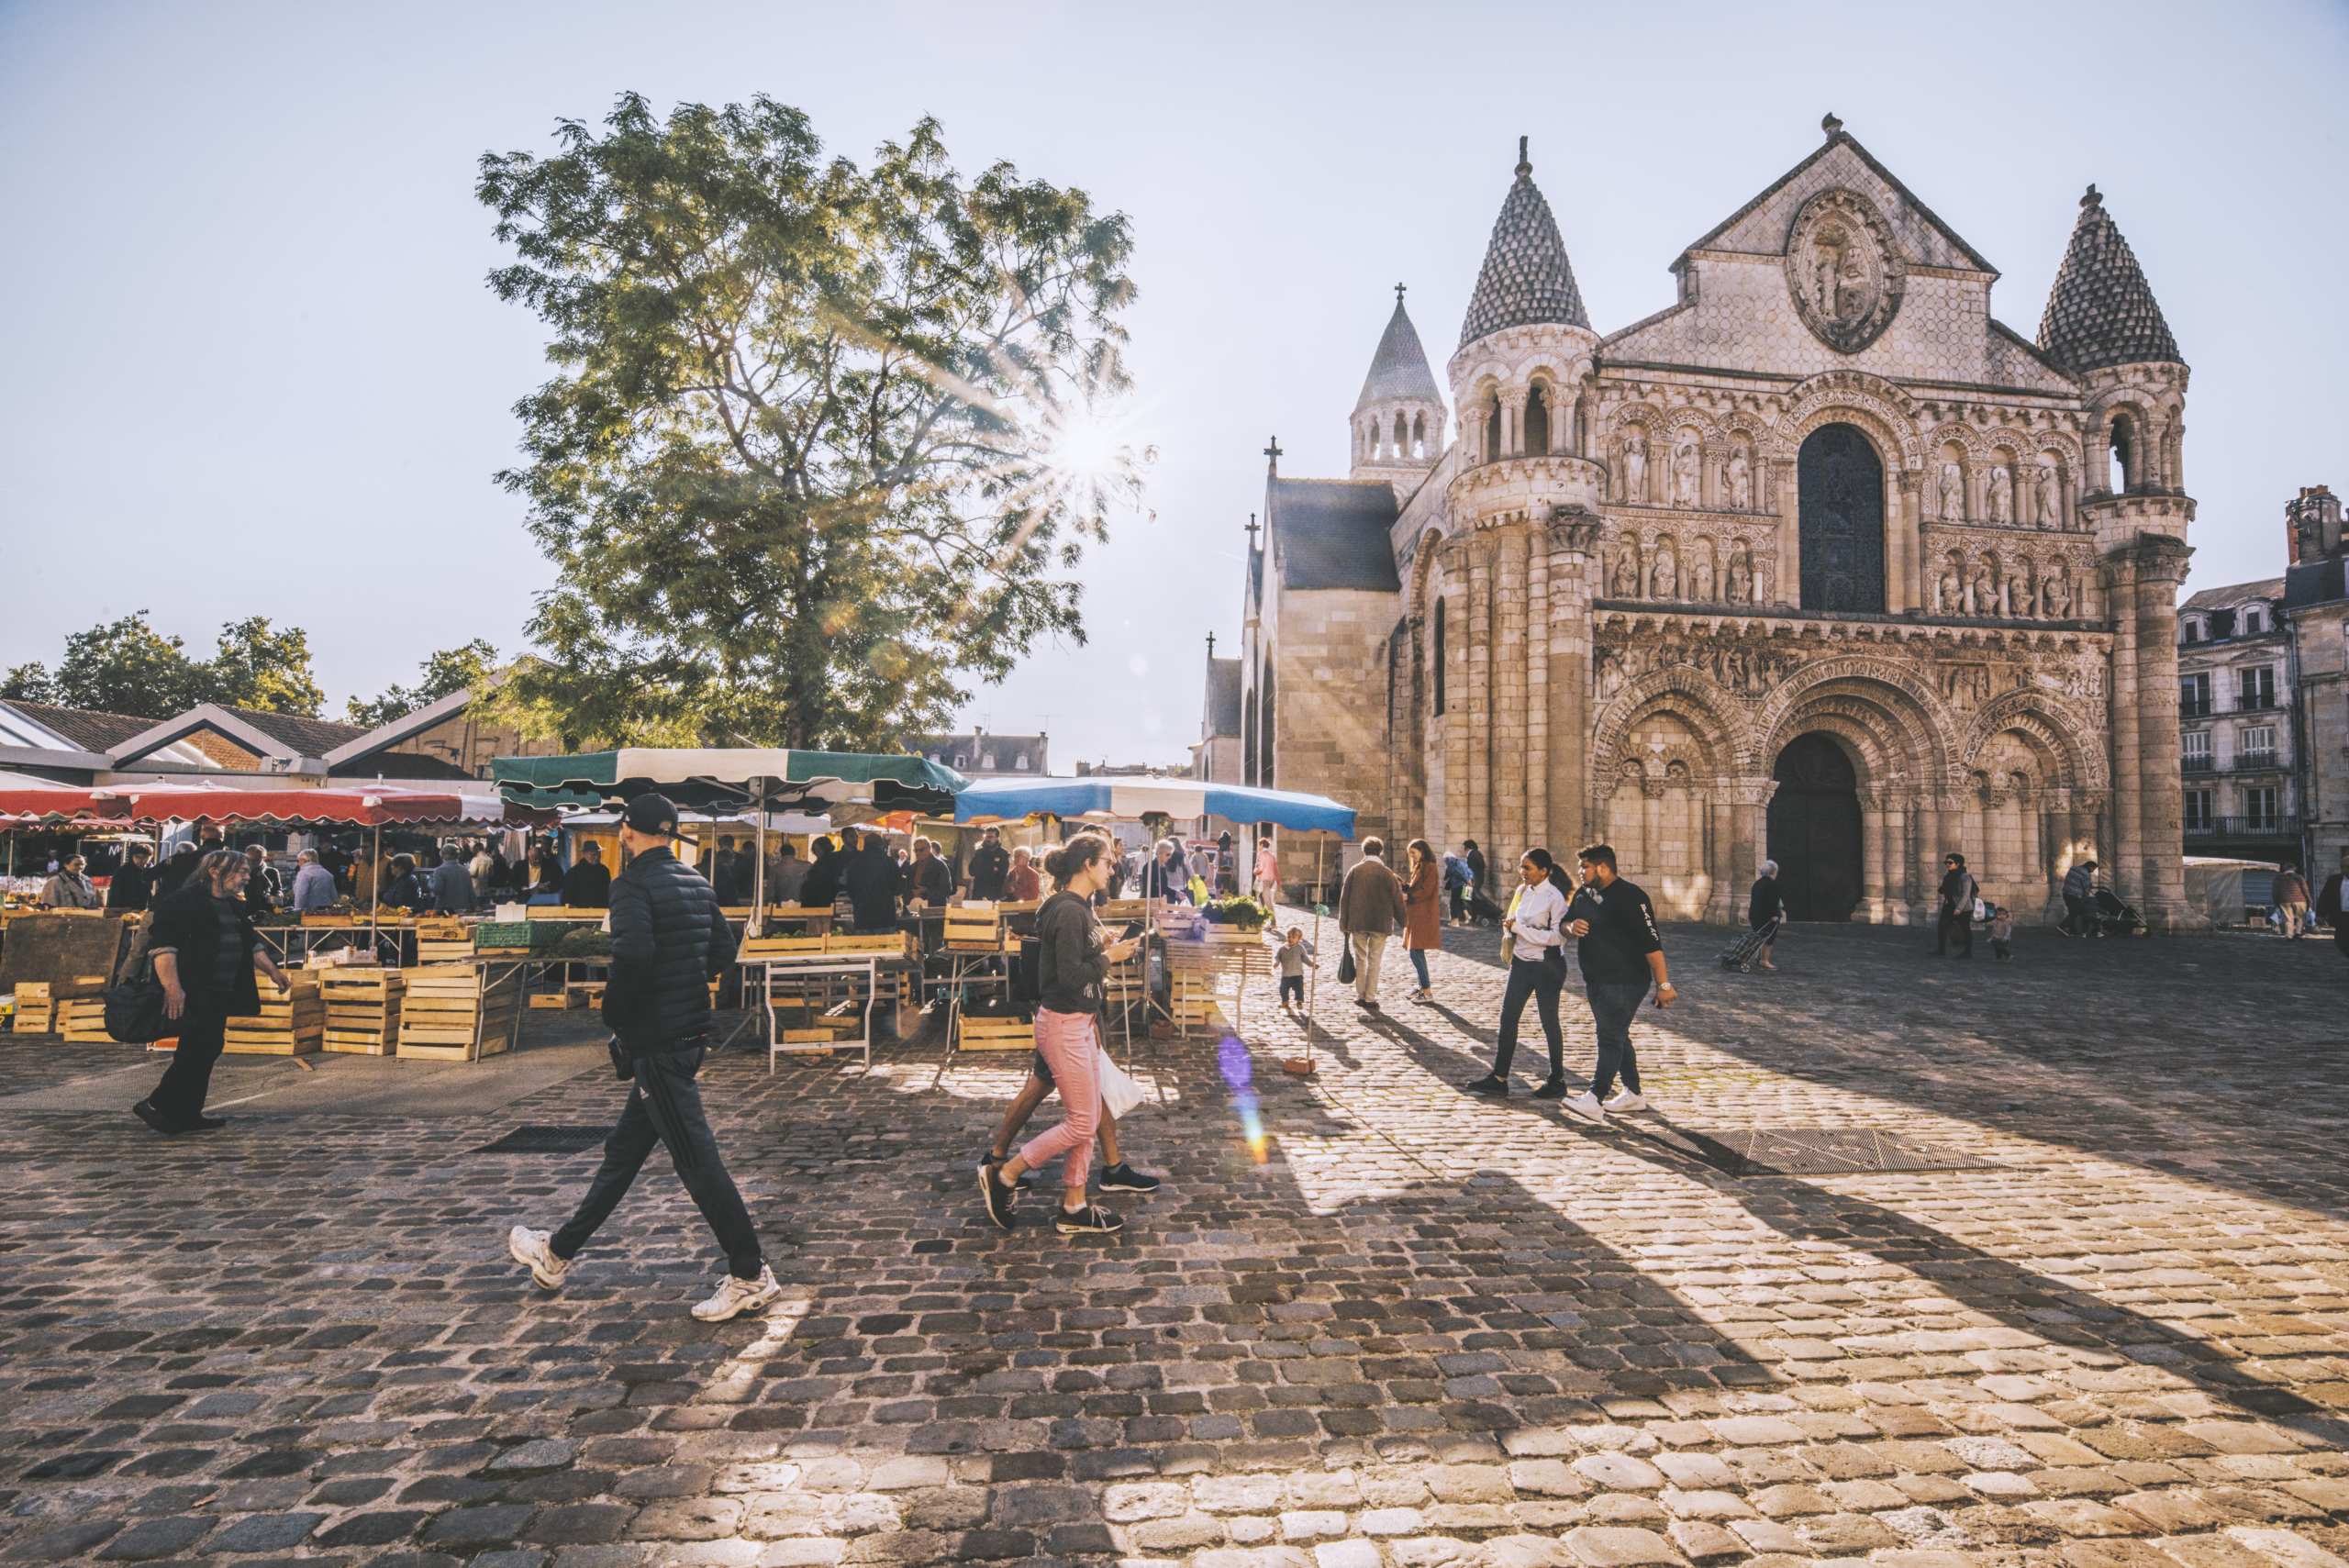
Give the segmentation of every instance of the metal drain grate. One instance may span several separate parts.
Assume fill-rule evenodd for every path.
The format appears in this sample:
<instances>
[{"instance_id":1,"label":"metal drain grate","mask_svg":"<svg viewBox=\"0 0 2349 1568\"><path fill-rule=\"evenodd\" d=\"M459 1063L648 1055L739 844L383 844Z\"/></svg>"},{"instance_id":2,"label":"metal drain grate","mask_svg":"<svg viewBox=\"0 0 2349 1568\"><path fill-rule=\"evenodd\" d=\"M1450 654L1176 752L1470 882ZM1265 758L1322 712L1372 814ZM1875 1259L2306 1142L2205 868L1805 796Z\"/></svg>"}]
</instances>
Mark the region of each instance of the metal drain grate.
<instances>
[{"instance_id":1,"label":"metal drain grate","mask_svg":"<svg viewBox=\"0 0 2349 1568\"><path fill-rule=\"evenodd\" d=\"M1932 1171L1994 1168L1987 1162L1903 1140L1898 1135L1877 1130L1805 1128L1743 1129L1709 1134L1677 1127L1648 1125L1633 1118L1614 1124L1622 1130L1658 1142L1733 1177Z\"/></svg>"},{"instance_id":2,"label":"metal drain grate","mask_svg":"<svg viewBox=\"0 0 2349 1568\"><path fill-rule=\"evenodd\" d=\"M599 1148L614 1129L610 1127L520 1126L496 1140L473 1151L478 1153L551 1154L576 1154Z\"/></svg>"}]
</instances>

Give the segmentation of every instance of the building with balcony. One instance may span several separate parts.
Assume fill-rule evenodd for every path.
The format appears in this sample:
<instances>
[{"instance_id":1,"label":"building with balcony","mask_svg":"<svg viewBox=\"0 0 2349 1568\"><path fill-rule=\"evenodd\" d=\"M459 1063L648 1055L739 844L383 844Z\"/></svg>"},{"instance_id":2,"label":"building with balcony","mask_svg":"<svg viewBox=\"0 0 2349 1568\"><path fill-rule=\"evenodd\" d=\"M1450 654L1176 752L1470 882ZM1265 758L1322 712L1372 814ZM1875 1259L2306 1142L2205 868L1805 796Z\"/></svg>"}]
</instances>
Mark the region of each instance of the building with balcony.
<instances>
[{"instance_id":1,"label":"building with balcony","mask_svg":"<svg viewBox=\"0 0 2349 1568\"><path fill-rule=\"evenodd\" d=\"M2083 858L2158 931L2207 928L2182 894L2176 605L2195 506L2181 478L2187 367L2137 261L2093 186L2083 198L2034 340L1994 317L1995 267L1829 116L1822 145L1677 256L1664 308L1603 336L1587 317L1558 223L1520 145L1454 350L1440 380L1398 296L1348 423L1345 478L1285 476L1270 445L1264 530L1243 566L1241 759L1249 782L1330 795L1355 807L1363 835L1480 844L1494 863L1604 840L1666 918L1735 919L1761 860L1773 859L1796 918L1931 924L1944 853L1964 851L1988 895L2026 922L2061 917L2060 881ZM1311 879L1314 845L1283 840L1284 878Z\"/></svg>"},{"instance_id":2,"label":"building with balcony","mask_svg":"<svg viewBox=\"0 0 2349 1568\"><path fill-rule=\"evenodd\" d=\"M2181 828L2185 853L2272 862L2300 860L2302 820L2290 687L2290 638L2282 611L2286 584L2281 577L2196 591L2178 608Z\"/></svg>"}]
</instances>

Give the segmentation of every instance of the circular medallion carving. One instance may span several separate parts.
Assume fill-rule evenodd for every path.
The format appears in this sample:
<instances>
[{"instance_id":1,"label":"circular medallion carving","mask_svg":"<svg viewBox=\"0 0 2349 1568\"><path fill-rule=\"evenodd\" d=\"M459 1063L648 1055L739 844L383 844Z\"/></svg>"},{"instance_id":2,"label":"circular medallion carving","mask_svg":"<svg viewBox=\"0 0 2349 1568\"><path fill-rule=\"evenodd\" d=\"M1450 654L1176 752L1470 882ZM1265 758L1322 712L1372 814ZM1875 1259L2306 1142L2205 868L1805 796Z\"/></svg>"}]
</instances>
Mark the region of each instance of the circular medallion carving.
<instances>
[{"instance_id":1,"label":"circular medallion carving","mask_svg":"<svg viewBox=\"0 0 2349 1568\"><path fill-rule=\"evenodd\" d=\"M1840 353L1855 354L1880 337L1899 307L1905 288L1905 261L1891 229L1871 202L1857 192L1839 187L1820 191L1803 205L1791 228L1786 258L1787 282L1801 320L1820 340Z\"/></svg>"}]
</instances>

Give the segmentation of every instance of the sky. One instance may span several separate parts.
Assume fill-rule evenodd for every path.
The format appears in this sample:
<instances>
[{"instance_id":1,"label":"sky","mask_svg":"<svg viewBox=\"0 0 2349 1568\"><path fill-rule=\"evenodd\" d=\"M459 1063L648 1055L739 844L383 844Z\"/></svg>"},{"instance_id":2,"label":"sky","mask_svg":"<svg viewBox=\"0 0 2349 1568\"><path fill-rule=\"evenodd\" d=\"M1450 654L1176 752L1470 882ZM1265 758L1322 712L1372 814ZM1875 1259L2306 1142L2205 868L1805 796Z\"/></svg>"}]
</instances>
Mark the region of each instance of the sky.
<instances>
[{"instance_id":1,"label":"sky","mask_svg":"<svg viewBox=\"0 0 2349 1568\"><path fill-rule=\"evenodd\" d=\"M2199 507L2191 590L2282 572L2282 504L2305 484L2349 485L2332 388L2349 361L2343 122L2349 6L1670 6L921 5L161 5L0 4L0 667L60 657L65 635L137 610L206 653L223 623L254 614L306 628L328 710L412 679L426 654L481 637L511 652L551 573L494 473L518 458L514 403L548 377L542 325L484 285L505 256L472 189L483 152L550 149L559 119L599 120L624 90L668 106L771 96L806 110L830 150L860 161L930 115L966 173L1003 159L1133 219L1132 394L1121 428L1158 451L1145 500L1080 567L1088 642L1039 645L1005 683L975 689L962 722L1052 736L1052 762L1179 762L1198 736L1207 637L1237 638L1245 522L1262 507L1267 438L1290 475L1343 475L1348 417L1400 281L1441 380L1523 134L1598 330L1615 331L1670 304L1675 254L1814 150L1828 111L1999 270L1993 313L2032 337L2087 183L2095 182L2143 265L2192 371L2184 463Z\"/></svg>"}]
</instances>

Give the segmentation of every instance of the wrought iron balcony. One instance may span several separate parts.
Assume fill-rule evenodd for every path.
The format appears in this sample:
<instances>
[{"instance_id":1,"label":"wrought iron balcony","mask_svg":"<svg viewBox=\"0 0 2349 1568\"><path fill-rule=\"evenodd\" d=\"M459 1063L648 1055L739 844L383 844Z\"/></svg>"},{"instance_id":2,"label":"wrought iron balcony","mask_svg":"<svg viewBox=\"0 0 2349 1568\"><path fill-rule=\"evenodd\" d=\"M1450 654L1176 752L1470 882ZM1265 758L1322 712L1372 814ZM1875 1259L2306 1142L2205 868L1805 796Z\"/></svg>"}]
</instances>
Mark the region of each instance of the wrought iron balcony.
<instances>
[{"instance_id":1,"label":"wrought iron balcony","mask_svg":"<svg viewBox=\"0 0 2349 1568\"><path fill-rule=\"evenodd\" d=\"M2200 840L2279 840L2297 841L2300 836L2300 819L2295 816L2273 816L2188 817L2184 826L2184 837L2190 842Z\"/></svg>"},{"instance_id":2,"label":"wrought iron balcony","mask_svg":"<svg viewBox=\"0 0 2349 1568\"><path fill-rule=\"evenodd\" d=\"M2188 774L2208 774L2215 772L2215 759L2210 752L2183 754L2181 761L2181 771Z\"/></svg>"},{"instance_id":3,"label":"wrought iron balcony","mask_svg":"<svg viewBox=\"0 0 2349 1568\"><path fill-rule=\"evenodd\" d=\"M2271 751L2240 752L2234 760L2232 771L2238 773L2274 772L2281 768L2278 752Z\"/></svg>"}]
</instances>

